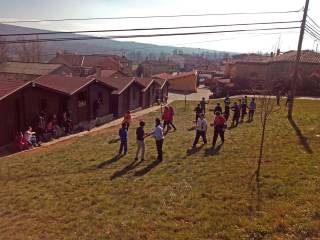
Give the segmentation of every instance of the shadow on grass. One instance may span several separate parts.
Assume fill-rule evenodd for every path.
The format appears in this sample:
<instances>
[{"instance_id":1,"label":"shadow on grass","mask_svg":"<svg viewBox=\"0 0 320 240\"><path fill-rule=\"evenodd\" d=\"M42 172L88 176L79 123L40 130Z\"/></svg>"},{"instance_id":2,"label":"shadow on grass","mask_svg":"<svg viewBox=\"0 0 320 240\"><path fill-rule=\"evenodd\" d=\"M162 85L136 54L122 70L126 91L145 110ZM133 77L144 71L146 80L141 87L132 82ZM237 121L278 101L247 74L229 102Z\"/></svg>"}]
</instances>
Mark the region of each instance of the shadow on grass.
<instances>
[{"instance_id":1,"label":"shadow on grass","mask_svg":"<svg viewBox=\"0 0 320 240\"><path fill-rule=\"evenodd\" d=\"M113 139L108 142L110 144L114 144L119 142L120 140L118 137L117 139Z\"/></svg>"},{"instance_id":2,"label":"shadow on grass","mask_svg":"<svg viewBox=\"0 0 320 240\"><path fill-rule=\"evenodd\" d=\"M219 145L215 148L210 148L205 150L205 154L206 158L208 156L213 156L219 154L220 151L223 145L224 144L221 144Z\"/></svg>"},{"instance_id":3,"label":"shadow on grass","mask_svg":"<svg viewBox=\"0 0 320 240\"><path fill-rule=\"evenodd\" d=\"M154 161L150 164L144 168L140 170L135 172L134 176L139 177L143 176L150 172L153 169L159 165L162 161L163 160L158 160L158 159Z\"/></svg>"},{"instance_id":4,"label":"shadow on grass","mask_svg":"<svg viewBox=\"0 0 320 240\"><path fill-rule=\"evenodd\" d=\"M138 160L135 159L135 160L121 170L116 172L112 175L110 179L113 180L117 178L121 177L129 172L133 170L143 162Z\"/></svg>"},{"instance_id":5,"label":"shadow on grass","mask_svg":"<svg viewBox=\"0 0 320 240\"><path fill-rule=\"evenodd\" d=\"M122 156L117 155L112 158L108 160L103 162L96 166L96 168L102 169L103 168L117 162L118 161L124 156L120 155Z\"/></svg>"},{"instance_id":6,"label":"shadow on grass","mask_svg":"<svg viewBox=\"0 0 320 240\"><path fill-rule=\"evenodd\" d=\"M308 138L304 136L302 132L298 126L293 119L289 119L289 122L294 130L295 130L296 134L298 137L301 145L303 146L307 153L312 154L313 152L313 151L310 146L308 142Z\"/></svg>"},{"instance_id":7,"label":"shadow on grass","mask_svg":"<svg viewBox=\"0 0 320 240\"><path fill-rule=\"evenodd\" d=\"M190 131L193 131L197 128L194 126L188 129L186 130Z\"/></svg>"},{"instance_id":8,"label":"shadow on grass","mask_svg":"<svg viewBox=\"0 0 320 240\"><path fill-rule=\"evenodd\" d=\"M188 148L186 155L189 156L190 156L199 152L200 150L201 152L201 150L204 146L204 144L198 147L189 149Z\"/></svg>"}]
</instances>

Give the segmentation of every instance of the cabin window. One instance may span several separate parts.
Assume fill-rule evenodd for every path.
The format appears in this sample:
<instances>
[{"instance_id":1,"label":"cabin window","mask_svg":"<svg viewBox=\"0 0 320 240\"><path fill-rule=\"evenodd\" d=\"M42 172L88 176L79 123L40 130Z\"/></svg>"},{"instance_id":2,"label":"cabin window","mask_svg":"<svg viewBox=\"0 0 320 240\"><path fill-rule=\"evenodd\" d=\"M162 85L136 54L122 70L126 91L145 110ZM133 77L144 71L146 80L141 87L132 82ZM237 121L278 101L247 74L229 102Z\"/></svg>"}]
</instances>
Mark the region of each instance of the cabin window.
<instances>
[{"instance_id":1,"label":"cabin window","mask_svg":"<svg viewBox=\"0 0 320 240\"><path fill-rule=\"evenodd\" d=\"M82 92L78 94L78 105L79 109L81 107L85 107L87 104L87 99L86 92Z\"/></svg>"}]
</instances>

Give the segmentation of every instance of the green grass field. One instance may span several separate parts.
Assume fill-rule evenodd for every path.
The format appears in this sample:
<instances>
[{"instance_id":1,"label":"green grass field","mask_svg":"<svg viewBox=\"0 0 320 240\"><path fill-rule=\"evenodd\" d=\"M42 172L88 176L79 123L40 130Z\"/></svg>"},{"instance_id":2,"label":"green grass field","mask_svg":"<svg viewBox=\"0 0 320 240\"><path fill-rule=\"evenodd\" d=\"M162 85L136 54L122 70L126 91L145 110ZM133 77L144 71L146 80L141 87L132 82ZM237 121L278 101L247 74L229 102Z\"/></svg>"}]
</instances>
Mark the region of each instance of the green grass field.
<instances>
[{"instance_id":1,"label":"green grass field","mask_svg":"<svg viewBox=\"0 0 320 240\"><path fill-rule=\"evenodd\" d=\"M118 128L112 128L34 151L0 159L0 239L115 239L119 240L134 239L191 239L320 239L320 110L318 101L297 101L295 116L296 130L292 127L286 118L285 108L272 114L267 131L266 144L261 183L262 201L260 212L255 211L256 198L248 186L249 181L254 171L258 155L260 127L257 113L255 123L242 123L239 127L226 132L226 143L217 151L210 150L210 144L194 151L187 151L191 147L194 136L193 125L193 111L195 103L189 103L187 111L184 110L184 102L175 102L177 132L171 133L166 137L164 148L164 161L159 164L155 161L156 153L153 138L147 140L147 156L144 162L134 162L135 148L135 128L139 119L134 121L130 134L129 154L118 160L114 158L118 150L117 135ZM148 131L152 128L155 116L159 116L159 112L144 117ZM212 138L212 128L208 133ZM207 118L211 121L212 113Z\"/></svg>"}]
</instances>

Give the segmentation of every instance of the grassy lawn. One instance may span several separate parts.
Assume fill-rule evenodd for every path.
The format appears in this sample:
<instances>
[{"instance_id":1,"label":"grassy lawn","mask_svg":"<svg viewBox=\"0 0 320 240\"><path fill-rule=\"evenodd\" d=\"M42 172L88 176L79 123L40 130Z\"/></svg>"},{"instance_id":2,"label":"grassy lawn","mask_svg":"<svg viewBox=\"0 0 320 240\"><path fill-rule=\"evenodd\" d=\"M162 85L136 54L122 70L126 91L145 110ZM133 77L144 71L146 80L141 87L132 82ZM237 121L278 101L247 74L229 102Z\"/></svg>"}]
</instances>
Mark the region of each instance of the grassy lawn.
<instances>
[{"instance_id":1,"label":"grassy lawn","mask_svg":"<svg viewBox=\"0 0 320 240\"><path fill-rule=\"evenodd\" d=\"M320 113L318 101L302 101L297 101L295 112L296 131L287 120L284 108L273 114L267 130L266 148L262 170L262 208L258 214L255 210L255 197L247 185L254 171L258 152L260 127L257 114L254 123L242 123L239 127L226 132L226 142L217 153L210 150L210 144L192 152L187 151L192 144L194 133L192 126L194 103L189 103L188 110L184 112L184 102L175 102L177 132L169 134L166 138L164 148L164 161L158 165L155 161L156 153L153 139L147 139L147 157L143 163L134 163L135 145L135 128L139 120L135 120L129 132L130 136L129 154L117 161L114 157L118 150L118 145L115 141L118 128L113 128L38 150L0 159L0 239L115 239L119 240L132 239L289 239L320 239ZM148 131L152 128L155 116L159 116L159 112L144 117ZM212 138L212 128L209 133Z\"/></svg>"}]
</instances>

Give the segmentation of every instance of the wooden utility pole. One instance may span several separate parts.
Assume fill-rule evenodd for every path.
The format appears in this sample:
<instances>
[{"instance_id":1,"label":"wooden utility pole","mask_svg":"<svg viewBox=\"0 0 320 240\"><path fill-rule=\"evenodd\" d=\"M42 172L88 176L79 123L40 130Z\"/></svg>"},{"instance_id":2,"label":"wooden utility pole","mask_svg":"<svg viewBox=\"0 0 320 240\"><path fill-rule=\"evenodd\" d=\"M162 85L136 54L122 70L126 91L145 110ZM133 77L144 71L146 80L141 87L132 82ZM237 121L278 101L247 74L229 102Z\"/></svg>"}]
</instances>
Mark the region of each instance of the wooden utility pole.
<instances>
[{"instance_id":1,"label":"wooden utility pole","mask_svg":"<svg viewBox=\"0 0 320 240\"><path fill-rule=\"evenodd\" d=\"M291 79L290 93L288 96L289 100L288 111L288 118L291 119L292 119L293 108L295 95L296 95L297 81L299 74L299 70L301 55L302 45L304 37L305 28L309 5L309 0L306 0L303 17L300 31L300 35L299 40L297 53L295 66L293 79Z\"/></svg>"}]
</instances>

